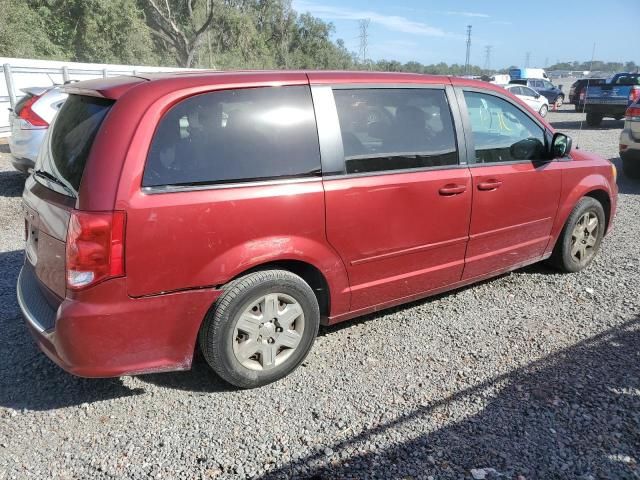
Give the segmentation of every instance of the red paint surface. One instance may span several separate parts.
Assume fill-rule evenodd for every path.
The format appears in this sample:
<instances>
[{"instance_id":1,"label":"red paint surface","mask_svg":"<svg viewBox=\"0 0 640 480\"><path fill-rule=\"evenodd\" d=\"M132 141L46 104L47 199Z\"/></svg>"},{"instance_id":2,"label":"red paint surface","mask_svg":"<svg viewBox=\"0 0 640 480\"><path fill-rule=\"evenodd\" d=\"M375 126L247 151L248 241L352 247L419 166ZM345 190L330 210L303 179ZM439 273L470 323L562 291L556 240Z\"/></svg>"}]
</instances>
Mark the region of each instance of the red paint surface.
<instances>
[{"instance_id":1,"label":"red paint surface","mask_svg":"<svg viewBox=\"0 0 640 480\"><path fill-rule=\"evenodd\" d=\"M501 88L482 82L425 75L334 72L240 72L232 73L200 73L152 76L154 81L109 79L73 84L72 89L93 89L93 94L117 99L97 136L82 181L78 205L69 205L30 179L25 189L24 202L38 217L36 225L55 248L37 255L44 263L35 267L41 282L60 297L49 302L59 306L55 331L45 335L34 333L41 348L63 368L82 376L113 376L127 373L189 368L198 330L206 313L221 292L218 288L246 271L274 261L293 260L313 265L322 273L329 288L329 324L447 290L526 265L549 255L572 208L584 195L603 191L611 201L611 219L615 211L617 190L608 161L581 151L572 152L573 160L552 162L544 165L512 164L363 176L337 177L300 182L145 195L140 188L147 151L158 121L173 104L190 95L218 89L276 85L323 84L412 83L469 85L506 94ZM89 211L123 210L127 216L125 240L125 277L111 279L80 292L64 292L63 243L71 207ZM500 188L481 191L479 184L497 180ZM458 186L455 194L441 195L440 188Z\"/></svg>"}]
</instances>

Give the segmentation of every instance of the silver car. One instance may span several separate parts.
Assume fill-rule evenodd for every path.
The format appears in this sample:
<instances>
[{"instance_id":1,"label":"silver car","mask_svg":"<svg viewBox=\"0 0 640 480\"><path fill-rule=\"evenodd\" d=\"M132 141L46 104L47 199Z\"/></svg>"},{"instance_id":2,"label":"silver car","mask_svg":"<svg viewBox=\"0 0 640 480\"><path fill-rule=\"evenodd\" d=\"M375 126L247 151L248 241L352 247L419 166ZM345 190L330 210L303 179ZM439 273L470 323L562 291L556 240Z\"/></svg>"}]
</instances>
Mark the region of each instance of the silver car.
<instances>
[{"instance_id":1,"label":"silver car","mask_svg":"<svg viewBox=\"0 0 640 480\"><path fill-rule=\"evenodd\" d=\"M14 109L10 111L9 118L11 129L11 136L9 140L9 145L12 156L12 164L18 170L26 173L33 168L40 146L43 141L50 123L67 98L67 94L61 91L61 87L33 87L22 89L25 94L17 103Z\"/></svg>"},{"instance_id":2,"label":"silver car","mask_svg":"<svg viewBox=\"0 0 640 480\"><path fill-rule=\"evenodd\" d=\"M638 100L627 109L625 116L625 121L624 128L621 134L619 142L620 148L620 154L623 164L623 169L626 175L635 179L640 179L640 100Z\"/></svg>"}]
</instances>

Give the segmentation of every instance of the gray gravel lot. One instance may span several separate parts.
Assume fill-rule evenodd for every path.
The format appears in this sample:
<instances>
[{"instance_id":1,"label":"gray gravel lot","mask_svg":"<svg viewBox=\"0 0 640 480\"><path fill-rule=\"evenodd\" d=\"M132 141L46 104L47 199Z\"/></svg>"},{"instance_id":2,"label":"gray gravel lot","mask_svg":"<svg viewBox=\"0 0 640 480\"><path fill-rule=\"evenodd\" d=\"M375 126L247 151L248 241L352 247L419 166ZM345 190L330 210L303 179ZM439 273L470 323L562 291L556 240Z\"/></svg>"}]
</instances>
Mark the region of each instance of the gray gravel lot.
<instances>
[{"instance_id":1,"label":"gray gravel lot","mask_svg":"<svg viewBox=\"0 0 640 480\"><path fill-rule=\"evenodd\" d=\"M640 478L640 185L621 176L619 206L615 227L594 264L581 274L563 275L537 265L461 290L322 330L312 354L293 375L273 385L251 391L232 390L214 376L199 359L192 371L102 380L79 379L64 373L36 349L20 317L13 291L22 257L23 226L20 211L21 176L10 168L5 144L0 147L0 287L0 478L365 478L450 479L474 478L561 479ZM605 120L601 128L582 130L578 145L616 161L621 122ZM581 114L568 107L549 116L554 125L576 137Z\"/></svg>"}]
</instances>

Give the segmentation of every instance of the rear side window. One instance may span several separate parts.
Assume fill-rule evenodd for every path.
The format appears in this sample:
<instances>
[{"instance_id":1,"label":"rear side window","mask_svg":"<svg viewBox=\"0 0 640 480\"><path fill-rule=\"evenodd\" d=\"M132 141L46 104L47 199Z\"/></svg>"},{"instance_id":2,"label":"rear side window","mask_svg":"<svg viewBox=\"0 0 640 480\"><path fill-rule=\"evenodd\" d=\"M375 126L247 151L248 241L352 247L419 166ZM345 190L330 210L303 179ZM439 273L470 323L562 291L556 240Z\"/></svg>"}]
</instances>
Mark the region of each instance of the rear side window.
<instances>
[{"instance_id":1,"label":"rear side window","mask_svg":"<svg viewBox=\"0 0 640 480\"><path fill-rule=\"evenodd\" d=\"M89 153L95 137L103 121L114 102L111 100L88 96L70 95L56 116L48 141L48 148L43 148L36 164L36 170L40 170L55 177L76 195L77 193Z\"/></svg>"},{"instance_id":2,"label":"rear side window","mask_svg":"<svg viewBox=\"0 0 640 480\"><path fill-rule=\"evenodd\" d=\"M454 129L451 113L444 90L433 89L335 89L334 93L344 149L346 173L357 173L376 172L451 165L457 165L458 159Z\"/></svg>"},{"instance_id":3,"label":"rear side window","mask_svg":"<svg viewBox=\"0 0 640 480\"><path fill-rule=\"evenodd\" d=\"M196 185L319 175L321 171L318 138L309 86L286 86L228 90L203 94L188 98L170 109L158 126L149 151L142 186Z\"/></svg>"}]
</instances>

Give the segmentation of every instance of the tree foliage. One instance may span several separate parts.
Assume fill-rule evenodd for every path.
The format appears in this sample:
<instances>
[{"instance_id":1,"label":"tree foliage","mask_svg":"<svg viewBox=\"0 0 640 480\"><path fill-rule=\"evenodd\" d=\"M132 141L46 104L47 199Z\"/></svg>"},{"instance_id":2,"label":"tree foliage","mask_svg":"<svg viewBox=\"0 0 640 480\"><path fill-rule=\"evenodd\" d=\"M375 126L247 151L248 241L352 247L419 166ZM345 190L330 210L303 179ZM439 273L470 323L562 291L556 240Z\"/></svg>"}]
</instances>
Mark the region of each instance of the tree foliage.
<instances>
[{"instance_id":1,"label":"tree foliage","mask_svg":"<svg viewBox=\"0 0 640 480\"><path fill-rule=\"evenodd\" d=\"M333 25L309 14L299 14L292 8L291 0L0 0L0 55L7 56L92 62L230 69L363 69L434 74L461 75L465 73L464 65L442 63L427 65L414 61L403 63L396 60L360 61L346 47L342 40L333 40L334 29ZM634 62L618 63L596 61L591 69L590 62L570 62L554 65L549 69L621 71L638 69ZM473 65L468 73L475 75L492 73Z\"/></svg>"}]
</instances>

